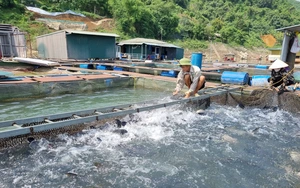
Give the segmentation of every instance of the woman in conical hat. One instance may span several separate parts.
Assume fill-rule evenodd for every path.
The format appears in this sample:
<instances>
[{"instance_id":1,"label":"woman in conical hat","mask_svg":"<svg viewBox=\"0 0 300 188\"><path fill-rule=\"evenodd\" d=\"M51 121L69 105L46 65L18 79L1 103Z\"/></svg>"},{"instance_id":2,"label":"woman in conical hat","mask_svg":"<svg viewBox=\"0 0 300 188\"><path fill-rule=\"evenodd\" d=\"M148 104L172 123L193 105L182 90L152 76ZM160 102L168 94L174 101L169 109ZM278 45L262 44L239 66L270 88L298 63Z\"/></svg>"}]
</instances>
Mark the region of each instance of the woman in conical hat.
<instances>
[{"instance_id":1,"label":"woman in conical hat","mask_svg":"<svg viewBox=\"0 0 300 188\"><path fill-rule=\"evenodd\" d=\"M281 93L285 91L286 91L285 85L286 87L295 83L293 76L288 73L285 68L288 67L288 64L279 59L278 59L273 62L273 63L269 68L271 71L271 76L268 80L268 81L270 84L271 89L275 89L277 91Z\"/></svg>"}]
</instances>

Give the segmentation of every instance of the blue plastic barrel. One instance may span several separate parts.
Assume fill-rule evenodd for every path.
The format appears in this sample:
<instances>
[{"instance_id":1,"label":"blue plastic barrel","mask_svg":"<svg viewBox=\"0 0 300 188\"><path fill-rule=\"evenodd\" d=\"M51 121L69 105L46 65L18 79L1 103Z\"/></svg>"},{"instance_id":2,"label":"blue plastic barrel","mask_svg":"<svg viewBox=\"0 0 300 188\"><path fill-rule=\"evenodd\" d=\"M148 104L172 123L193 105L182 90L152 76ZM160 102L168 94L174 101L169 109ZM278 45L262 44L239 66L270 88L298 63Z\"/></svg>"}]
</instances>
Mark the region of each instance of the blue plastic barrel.
<instances>
[{"instance_id":1,"label":"blue plastic barrel","mask_svg":"<svg viewBox=\"0 0 300 188\"><path fill-rule=\"evenodd\" d=\"M191 62L191 64L199 67L200 69L202 66L202 57L203 57L202 53L192 53Z\"/></svg>"},{"instance_id":2,"label":"blue plastic barrel","mask_svg":"<svg viewBox=\"0 0 300 188\"><path fill-rule=\"evenodd\" d=\"M268 65L256 65L255 68L260 69L268 69Z\"/></svg>"},{"instance_id":3,"label":"blue plastic barrel","mask_svg":"<svg viewBox=\"0 0 300 188\"><path fill-rule=\"evenodd\" d=\"M178 74L178 72L173 71L175 70L171 70L169 71L163 71L161 72L161 76L171 77L175 77L176 78Z\"/></svg>"},{"instance_id":4,"label":"blue plastic barrel","mask_svg":"<svg viewBox=\"0 0 300 188\"><path fill-rule=\"evenodd\" d=\"M270 78L270 75L256 75L252 76L252 78L250 84L252 86L267 86L269 85L268 78Z\"/></svg>"},{"instance_id":5,"label":"blue plastic barrel","mask_svg":"<svg viewBox=\"0 0 300 188\"><path fill-rule=\"evenodd\" d=\"M118 71L123 71L123 68L121 67L114 66L113 70Z\"/></svg>"},{"instance_id":6,"label":"blue plastic barrel","mask_svg":"<svg viewBox=\"0 0 300 188\"><path fill-rule=\"evenodd\" d=\"M294 72L293 76L294 76L296 82L300 82L300 72Z\"/></svg>"},{"instance_id":7,"label":"blue plastic barrel","mask_svg":"<svg viewBox=\"0 0 300 188\"><path fill-rule=\"evenodd\" d=\"M97 65L96 68L98 70L113 70L113 67L112 66L102 65Z\"/></svg>"},{"instance_id":8,"label":"blue plastic barrel","mask_svg":"<svg viewBox=\"0 0 300 188\"><path fill-rule=\"evenodd\" d=\"M79 67L82 68L89 69L93 69L93 64L80 64Z\"/></svg>"},{"instance_id":9,"label":"blue plastic barrel","mask_svg":"<svg viewBox=\"0 0 300 188\"><path fill-rule=\"evenodd\" d=\"M227 84L236 84L243 85L248 84L249 78L249 74L245 72L238 72L228 71L224 71L221 76L221 82Z\"/></svg>"}]
</instances>

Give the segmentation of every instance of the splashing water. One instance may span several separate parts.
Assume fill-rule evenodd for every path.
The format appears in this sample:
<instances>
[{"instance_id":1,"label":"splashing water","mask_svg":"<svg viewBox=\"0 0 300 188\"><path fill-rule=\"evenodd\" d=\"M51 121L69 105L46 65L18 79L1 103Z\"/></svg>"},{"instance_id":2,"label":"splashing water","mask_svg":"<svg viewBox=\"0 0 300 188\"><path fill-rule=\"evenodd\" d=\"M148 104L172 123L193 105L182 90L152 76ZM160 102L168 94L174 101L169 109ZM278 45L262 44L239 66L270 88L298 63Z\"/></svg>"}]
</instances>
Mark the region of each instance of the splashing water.
<instances>
[{"instance_id":1,"label":"splashing water","mask_svg":"<svg viewBox=\"0 0 300 188\"><path fill-rule=\"evenodd\" d=\"M0 165L1 187L108 187L252 187L292 187L300 183L299 175L300 169L300 152L298 132L299 128L299 118L284 111L277 111L254 109L242 109L217 105L213 105L205 111L205 115L199 115L193 110L175 106L126 116L121 120L128 122L124 128L129 132L123 135L113 133L116 128L113 122L106 124L105 128L86 130L79 134L71 136L67 135L60 135L54 140L41 139L28 144L30 145L2 151ZM296 160L299 152L299 161ZM296 155L291 157L291 152Z\"/></svg>"}]
</instances>

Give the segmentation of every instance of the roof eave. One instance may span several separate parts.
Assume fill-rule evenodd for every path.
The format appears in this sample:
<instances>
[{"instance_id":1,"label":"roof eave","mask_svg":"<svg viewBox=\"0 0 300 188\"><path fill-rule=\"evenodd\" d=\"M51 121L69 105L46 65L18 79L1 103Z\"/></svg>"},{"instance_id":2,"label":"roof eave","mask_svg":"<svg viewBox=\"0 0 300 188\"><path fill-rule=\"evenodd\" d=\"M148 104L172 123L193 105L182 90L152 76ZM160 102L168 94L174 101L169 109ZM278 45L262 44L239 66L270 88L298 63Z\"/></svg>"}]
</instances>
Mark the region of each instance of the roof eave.
<instances>
[{"instance_id":1,"label":"roof eave","mask_svg":"<svg viewBox=\"0 0 300 188\"><path fill-rule=\"evenodd\" d=\"M120 37L120 36L115 34L109 33L92 32L82 31L64 30L66 31L66 33L74 34L89 35L99 36L114 37Z\"/></svg>"},{"instance_id":2,"label":"roof eave","mask_svg":"<svg viewBox=\"0 0 300 188\"><path fill-rule=\"evenodd\" d=\"M283 28L276 29L276 31L287 31L285 30L289 31L293 31L294 32L299 31L300 33L300 23L299 25L295 25L287 27L283 27Z\"/></svg>"}]
</instances>

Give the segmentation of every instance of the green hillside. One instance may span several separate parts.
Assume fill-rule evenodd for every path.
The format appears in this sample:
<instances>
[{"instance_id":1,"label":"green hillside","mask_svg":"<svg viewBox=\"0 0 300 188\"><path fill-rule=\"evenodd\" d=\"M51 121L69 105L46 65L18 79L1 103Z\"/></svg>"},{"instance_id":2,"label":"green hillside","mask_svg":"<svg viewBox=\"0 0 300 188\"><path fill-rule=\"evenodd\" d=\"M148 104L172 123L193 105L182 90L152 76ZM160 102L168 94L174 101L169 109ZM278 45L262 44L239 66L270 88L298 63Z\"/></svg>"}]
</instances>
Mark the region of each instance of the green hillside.
<instances>
[{"instance_id":1,"label":"green hillside","mask_svg":"<svg viewBox=\"0 0 300 188\"><path fill-rule=\"evenodd\" d=\"M300 9L300 1L298 0L288 0L288 2L292 4L294 6L295 6L296 9Z\"/></svg>"},{"instance_id":2,"label":"green hillside","mask_svg":"<svg viewBox=\"0 0 300 188\"><path fill-rule=\"evenodd\" d=\"M175 41L180 40L188 41L190 46L200 46L205 47L205 43L200 41L207 41L210 39L233 45L242 45L246 47L259 46L264 46L260 36L266 34L273 34L280 41L282 37L281 33L275 32L276 28L284 27L289 25L300 24L300 3L294 0L213 0L215 1L207 0L78 0L74 1L64 0L0 0L0 22L13 24L28 32L33 36L50 32L42 24L34 21L33 13L25 10L25 5L36 6L49 11L65 11L69 9L75 11L83 13L88 16L96 18L105 17L114 18L116 22L116 32L124 38L135 37L144 37Z\"/></svg>"}]
</instances>

